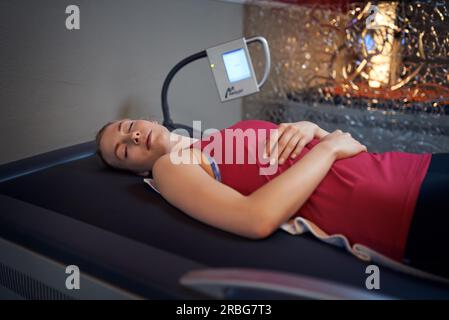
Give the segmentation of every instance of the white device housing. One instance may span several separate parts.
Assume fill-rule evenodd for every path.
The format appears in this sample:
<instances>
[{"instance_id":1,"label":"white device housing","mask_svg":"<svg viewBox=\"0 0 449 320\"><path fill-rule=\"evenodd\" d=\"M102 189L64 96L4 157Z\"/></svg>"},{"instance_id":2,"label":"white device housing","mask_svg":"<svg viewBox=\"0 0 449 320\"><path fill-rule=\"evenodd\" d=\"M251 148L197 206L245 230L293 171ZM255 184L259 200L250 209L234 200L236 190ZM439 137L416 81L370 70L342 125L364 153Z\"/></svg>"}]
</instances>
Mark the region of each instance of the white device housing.
<instances>
[{"instance_id":1,"label":"white device housing","mask_svg":"<svg viewBox=\"0 0 449 320\"><path fill-rule=\"evenodd\" d=\"M215 46L206 50L207 55L209 59L210 65L217 87L221 102L224 102L258 92L268 78L271 63L269 49L267 41L262 37L255 37L248 39L243 38ZM264 75L260 83L258 83L256 77L247 46L250 42L261 42L266 58Z\"/></svg>"}]
</instances>

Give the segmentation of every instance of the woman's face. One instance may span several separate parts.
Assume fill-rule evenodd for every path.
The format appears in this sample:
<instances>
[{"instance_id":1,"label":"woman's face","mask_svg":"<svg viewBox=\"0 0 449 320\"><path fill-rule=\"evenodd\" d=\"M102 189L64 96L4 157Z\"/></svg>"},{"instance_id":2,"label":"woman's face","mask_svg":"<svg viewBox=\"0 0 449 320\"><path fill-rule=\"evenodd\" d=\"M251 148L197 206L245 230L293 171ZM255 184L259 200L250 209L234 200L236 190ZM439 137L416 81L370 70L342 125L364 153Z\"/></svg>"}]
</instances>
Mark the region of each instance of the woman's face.
<instances>
[{"instance_id":1,"label":"woman's face","mask_svg":"<svg viewBox=\"0 0 449 320\"><path fill-rule=\"evenodd\" d=\"M152 169L153 165L158 158L170 151L170 133L167 128L155 122L146 120L139 120L123 119L117 121L106 127L100 142L100 149L106 162L112 166L118 168L132 171L136 173L143 173Z\"/></svg>"}]
</instances>

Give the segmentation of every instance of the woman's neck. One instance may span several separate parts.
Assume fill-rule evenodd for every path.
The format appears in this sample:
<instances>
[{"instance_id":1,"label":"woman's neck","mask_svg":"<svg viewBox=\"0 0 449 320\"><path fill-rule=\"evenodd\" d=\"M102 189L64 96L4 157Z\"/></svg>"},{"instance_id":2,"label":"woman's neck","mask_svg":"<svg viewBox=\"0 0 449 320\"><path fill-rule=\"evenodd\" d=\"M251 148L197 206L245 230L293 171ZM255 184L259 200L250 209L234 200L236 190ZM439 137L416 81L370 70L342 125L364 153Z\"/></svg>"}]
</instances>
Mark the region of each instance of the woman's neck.
<instances>
[{"instance_id":1,"label":"woman's neck","mask_svg":"<svg viewBox=\"0 0 449 320\"><path fill-rule=\"evenodd\" d=\"M174 133L170 132L170 152L174 152L187 148L193 143L199 140L199 139L187 137Z\"/></svg>"}]
</instances>

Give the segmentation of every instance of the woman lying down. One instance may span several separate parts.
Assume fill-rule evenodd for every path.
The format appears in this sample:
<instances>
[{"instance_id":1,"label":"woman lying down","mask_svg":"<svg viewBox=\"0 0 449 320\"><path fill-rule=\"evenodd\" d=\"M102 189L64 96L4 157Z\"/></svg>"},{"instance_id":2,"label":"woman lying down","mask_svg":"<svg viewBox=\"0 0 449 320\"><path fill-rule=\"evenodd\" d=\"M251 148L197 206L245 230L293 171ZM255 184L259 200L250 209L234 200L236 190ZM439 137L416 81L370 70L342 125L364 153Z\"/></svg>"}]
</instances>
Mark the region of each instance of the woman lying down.
<instances>
[{"instance_id":1,"label":"woman lying down","mask_svg":"<svg viewBox=\"0 0 449 320\"><path fill-rule=\"evenodd\" d=\"M331 133L308 121L277 124L260 120L243 120L229 127L197 139L171 132L155 121L123 119L107 123L96 135L98 154L107 166L131 171L145 177L151 172L154 179L144 179L169 202L193 218L217 228L252 239L266 238L280 228L292 234L299 234L308 231L325 242L344 247L360 259L384 265L420 276L433 278L444 281L449 279L449 241L445 234L449 224L449 204L444 194L449 188L449 153L439 154L398 152L372 153L348 133L337 130Z\"/></svg>"}]
</instances>

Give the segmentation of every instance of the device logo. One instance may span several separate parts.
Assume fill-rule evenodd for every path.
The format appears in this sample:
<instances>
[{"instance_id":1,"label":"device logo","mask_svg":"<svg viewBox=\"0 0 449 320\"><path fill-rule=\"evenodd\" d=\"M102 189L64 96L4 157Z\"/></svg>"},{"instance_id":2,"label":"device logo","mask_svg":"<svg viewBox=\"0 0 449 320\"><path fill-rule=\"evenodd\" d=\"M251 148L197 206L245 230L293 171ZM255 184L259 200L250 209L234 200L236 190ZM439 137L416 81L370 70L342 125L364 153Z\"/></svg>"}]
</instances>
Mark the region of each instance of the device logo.
<instances>
[{"instance_id":1,"label":"device logo","mask_svg":"<svg viewBox=\"0 0 449 320\"><path fill-rule=\"evenodd\" d=\"M225 95L225 98L228 98L230 96L239 94L243 92L243 89L237 90L236 90L233 85L232 87L227 88Z\"/></svg>"}]
</instances>

